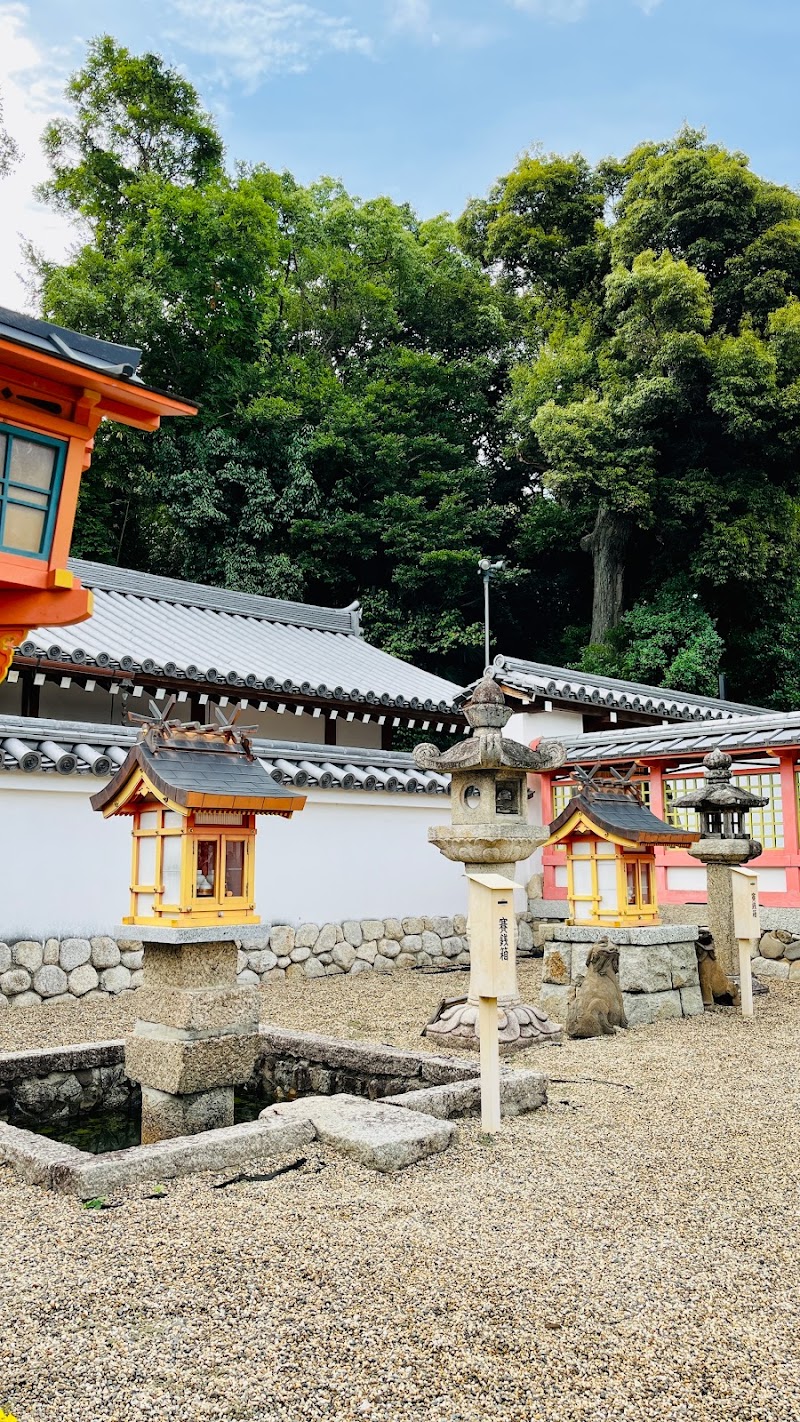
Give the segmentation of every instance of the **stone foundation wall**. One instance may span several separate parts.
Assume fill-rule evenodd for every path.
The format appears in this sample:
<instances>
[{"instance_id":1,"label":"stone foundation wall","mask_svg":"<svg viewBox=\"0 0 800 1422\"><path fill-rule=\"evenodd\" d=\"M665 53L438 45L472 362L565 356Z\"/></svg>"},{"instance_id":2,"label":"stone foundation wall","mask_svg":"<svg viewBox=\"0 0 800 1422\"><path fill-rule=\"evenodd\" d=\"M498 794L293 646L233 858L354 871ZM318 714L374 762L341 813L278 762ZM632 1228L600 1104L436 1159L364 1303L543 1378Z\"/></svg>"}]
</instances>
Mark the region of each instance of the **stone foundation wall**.
<instances>
[{"instance_id":1,"label":"stone foundation wall","mask_svg":"<svg viewBox=\"0 0 800 1422\"><path fill-rule=\"evenodd\" d=\"M696 925L663 925L659 927L612 929L584 927L557 927L545 948L540 1006L555 1021L565 1023L570 986L585 974L588 951L597 942L606 937L618 945L620 954L619 979L629 1026L703 1013L703 1006L694 945L698 930Z\"/></svg>"},{"instance_id":2,"label":"stone foundation wall","mask_svg":"<svg viewBox=\"0 0 800 1422\"><path fill-rule=\"evenodd\" d=\"M387 972L422 967L438 968L470 964L464 916L348 920L338 923L266 926L249 933L238 954L238 981L240 985L265 985L275 980L313 978L373 971ZM23 939L0 943L0 1008L105 998L141 986L143 953L141 944L104 937L52 937L45 940ZM530 922L522 915L518 921L518 953L523 957L536 951Z\"/></svg>"}]
</instances>

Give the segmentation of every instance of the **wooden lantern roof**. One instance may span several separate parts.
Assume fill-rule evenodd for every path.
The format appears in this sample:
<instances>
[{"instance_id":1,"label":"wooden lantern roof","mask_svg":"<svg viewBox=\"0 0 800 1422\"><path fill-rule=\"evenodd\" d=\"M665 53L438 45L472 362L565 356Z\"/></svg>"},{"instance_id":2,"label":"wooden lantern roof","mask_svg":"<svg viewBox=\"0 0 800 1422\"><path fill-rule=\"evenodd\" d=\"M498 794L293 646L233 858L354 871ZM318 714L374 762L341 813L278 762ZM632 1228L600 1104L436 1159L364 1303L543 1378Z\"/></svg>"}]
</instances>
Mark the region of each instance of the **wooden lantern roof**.
<instances>
[{"instance_id":1,"label":"wooden lantern roof","mask_svg":"<svg viewBox=\"0 0 800 1422\"><path fill-rule=\"evenodd\" d=\"M165 716L147 725L110 782L91 798L92 807L107 817L120 814L133 814L142 808L143 799L154 798L183 814L193 810L237 810L255 814L269 814L289 818L306 804L306 796L284 785L277 783L254 755L247 737L227 724L211 727L167 721Z\"/></svg>"},{"instance_id":2,"label":"wooden lantern roof","mask_svg":"<svg viewBox=\"0 0 800 1422\"><path fill-rule=\"evenodd\" d=\"M577 770L581 783L580 789L550 826L549 844L557 843L574 833L594 834L629 849L650 845L687 847L699 838L699 834L669 824L655 815L643 802L636 786L631 782L630 773L625 776L614 770L601 774L599 765L588 772Z\"/></svg>"}]
</instances>

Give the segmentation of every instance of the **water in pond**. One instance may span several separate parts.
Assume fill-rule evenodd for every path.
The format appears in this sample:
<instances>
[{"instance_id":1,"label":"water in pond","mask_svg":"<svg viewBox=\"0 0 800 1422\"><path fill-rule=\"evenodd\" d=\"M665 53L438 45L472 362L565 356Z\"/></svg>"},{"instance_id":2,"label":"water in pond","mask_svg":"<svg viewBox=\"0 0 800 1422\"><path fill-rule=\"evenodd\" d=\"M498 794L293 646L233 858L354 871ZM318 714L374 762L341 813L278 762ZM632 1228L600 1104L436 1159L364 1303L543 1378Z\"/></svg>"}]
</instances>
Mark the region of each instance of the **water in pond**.
<instances>
[{"instance_id":1,"label":"water in pond","mask_svg":"<svg viewBox=\"0 0 800 1422\"><path fill-rule=\"evenodd\" d=\"M141 1102L137 1092L127 1108L106 1109L102 1107L91 1112L54 1123L16 1119L13 1124L92 1154L102 1154L139 1145L141 1132ZM254 1120L273 1098L263 1090L257 1091L250 1088L236 1089L234 1097L234 1122L238 1123Z\"/></svg>"}]
</instances>

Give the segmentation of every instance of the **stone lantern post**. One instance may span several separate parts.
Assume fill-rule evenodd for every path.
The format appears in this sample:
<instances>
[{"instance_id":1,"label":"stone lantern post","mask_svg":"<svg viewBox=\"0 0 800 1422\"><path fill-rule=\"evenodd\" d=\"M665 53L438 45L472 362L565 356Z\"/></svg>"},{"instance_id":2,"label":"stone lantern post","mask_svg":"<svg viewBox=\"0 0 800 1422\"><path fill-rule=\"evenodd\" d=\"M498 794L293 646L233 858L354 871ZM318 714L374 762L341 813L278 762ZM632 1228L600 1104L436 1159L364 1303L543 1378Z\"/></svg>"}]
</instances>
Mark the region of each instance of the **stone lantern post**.
<instances>
[{"instance_id":1,"label":"stone lantern post","mask_svg":"<svg viewBox=\"0 0 800 1422\"><path fill-rule=\"evenodd\" d=\"M502 691L489 676L480 681L464 711L474 735L444 752L427 743L414 749L415 763L422 769L451 775L451 825L432 825L427 836L446 858L465 864L467 874L486 874L487 865L496 874L513 880L516 863L524 860L548 838L549 828L528 823L526 774L559 767L565 760L565 748L557 741L541 741L536 751L502 737L502 730L512 713L506 706ZM557 1037L561 1030L537 1007L521 1003L519 992L515 945L503 961L498 982L498 1024L501 1049L514 1050ZM449 1006L426 1029L426 1034L478 1048L479 999L472 970L467 1001ZM475 895L481 888L470 879L470 920L477 923Z\"/></svg>"},{"instance_id":2,"label":"stone lantern post","mask_svg":"<svg viewBox=\"0 0 800 1422\"><path fill-rule=\"evenodd\" d=\"M768 805L768 800L732 783L731 776L732 756L715 749L704 758L705 782L703 788L675 800L675 807L695 809L699 816L701 837L687 851L706 865L709 927L713 938L718 963L729 978L737 973L738 951L734 922L734 895L732 873L734 868L759 856L762 852L761 844L751 838L744 824L751 809Z\"/></svg>"}]
</instances>

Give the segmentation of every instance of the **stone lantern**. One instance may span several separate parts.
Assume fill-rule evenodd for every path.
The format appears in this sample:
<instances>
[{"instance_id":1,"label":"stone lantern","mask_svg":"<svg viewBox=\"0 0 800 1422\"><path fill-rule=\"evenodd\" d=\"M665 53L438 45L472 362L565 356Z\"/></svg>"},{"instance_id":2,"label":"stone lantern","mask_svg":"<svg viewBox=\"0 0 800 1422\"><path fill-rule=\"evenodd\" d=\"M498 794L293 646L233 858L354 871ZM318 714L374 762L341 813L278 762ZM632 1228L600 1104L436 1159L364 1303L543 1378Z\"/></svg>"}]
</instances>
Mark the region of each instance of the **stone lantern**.
<instances>
[{"instance_id":1,"label":"stone lantern","mask_svg":"<svg viewBox=\"0 0 800 1422\"><path fill-rule=\"evenodd\" d=\"M705 783L701 789L683 796L675 801L675 807L696 810L699 816L701 837L689 848L689 853L706 865L709 927L713 938L718 962L728 977L736 972L738 953L734 922L734 895L732 874L733 868L760 856L762 845L751 838L745 822L750 810L768 805L768 799L756 795L731 781L732 756L715 749L704 758Z\"/></svg>"},{"instance_id":2,"label":"stone lantern","mask_svg":"<svg viewBox=\"0 0 800 1422\"><path fill-rule=\"evenodd\" d=\"M428 838L446 858L465 864L467 875L486 875L487 865L498 875L513 879L516 862L525 860L548 838L548 828L529 824L527 810L527 775L559 767L565 760L565 748L556 741L541 741L536 751L502 737L502 730L513 713L506 707L502 691L490 676L480 681L464 711L474 735L444 752L427 743L414 749L415 763L422 769L451 775L451 824L429 827ZM536 1007L523 1004L519 996L515 950L504 958L497 989L499 1041L506 1050L524 1047L556 1036L561 1030ZM459 1045L478 1047L478 993L474 990L473 971L467 1001L448 1006L426 1029L426 1034L459 1041ZM470 919L475 921L476 896L481 886L470 878Z\"/></svg>"}]
</instances>

